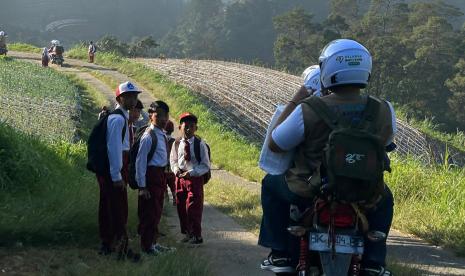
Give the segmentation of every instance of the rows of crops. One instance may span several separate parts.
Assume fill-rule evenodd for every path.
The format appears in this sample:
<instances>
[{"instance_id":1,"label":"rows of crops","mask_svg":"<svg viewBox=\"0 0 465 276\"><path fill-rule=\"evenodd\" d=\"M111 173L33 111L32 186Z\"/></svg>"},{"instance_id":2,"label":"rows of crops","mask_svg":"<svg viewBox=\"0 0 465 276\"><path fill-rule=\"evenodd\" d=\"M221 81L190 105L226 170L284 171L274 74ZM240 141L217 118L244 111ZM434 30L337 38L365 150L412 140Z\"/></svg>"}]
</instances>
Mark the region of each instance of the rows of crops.
<instances>
[{"instance_id":1,"label":"rows of crops","mask_svg":"<svg viewBox=\"0 0 465 276\"><path fill-rule=\"evenodd\" d=\"M273 70L260 67L229 62L202 60L186 60L170 59L166 60L152 59L141 60L145 65L162 73L172 80L188 87L201 95L211 109L215 113L234 130L256 142L262 142L266 132L266 128L277 105L287 103L299 88L302 82L299 77ZM427 162L443 162L445 155L445 146L437 141L432 140L422 133L404 122L397 120L398 130L396 138L399 152L405 154L413 154ZM465 156L462 152L449 148L449 161L461 165L465 164Z\"/></svg>"},{"instance_id":2,"label":"rows of crops","mask_svg":"<svg viewBox=\"0 0 465 276\"><path fill-rule=\"evenodd\" d=\"M23 132L31 134L47 140L57 140L74 141L77 139L76 134L76 125L79 120L81 111L78 90L69 80L69 79L50 69L45 69L30 63L16 61L6 58L0 58L0 121L4 122Z\"/></svg>"}]
</instances>

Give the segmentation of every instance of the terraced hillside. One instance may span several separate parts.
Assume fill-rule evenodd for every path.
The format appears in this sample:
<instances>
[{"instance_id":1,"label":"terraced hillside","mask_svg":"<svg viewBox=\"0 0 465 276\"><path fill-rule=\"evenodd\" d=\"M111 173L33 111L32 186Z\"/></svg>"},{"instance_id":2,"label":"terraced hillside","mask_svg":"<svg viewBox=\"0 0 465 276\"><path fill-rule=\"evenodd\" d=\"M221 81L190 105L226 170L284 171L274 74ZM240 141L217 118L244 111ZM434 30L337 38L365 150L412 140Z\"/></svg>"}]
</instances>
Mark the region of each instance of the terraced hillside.
<instances>
[{"instance_id":1,"label":"terraced hillside","mask_svg":"<svg viewBox=\"0 0 465 276\"><path fill-rule=\"evenodd\" d=\"M266 128L277 105L287 103L300 86L302 81L299 77L266 68L230 62L203 60L190 60L170 59L166 60L154 59L142 59L141 61L147 66L164 74L170 79L191 89L200 94L211 110L224 120L232 129L258 143L264 140ZM398 132L396 142L398 146L398 151L403 154L412 154L419 157L426 162L443 162L446 150L446 145L429 137L406 123L397 119ZM465 153L448 146L449 162L462 166L465 164Z\"/></svg>"}]
</instances>

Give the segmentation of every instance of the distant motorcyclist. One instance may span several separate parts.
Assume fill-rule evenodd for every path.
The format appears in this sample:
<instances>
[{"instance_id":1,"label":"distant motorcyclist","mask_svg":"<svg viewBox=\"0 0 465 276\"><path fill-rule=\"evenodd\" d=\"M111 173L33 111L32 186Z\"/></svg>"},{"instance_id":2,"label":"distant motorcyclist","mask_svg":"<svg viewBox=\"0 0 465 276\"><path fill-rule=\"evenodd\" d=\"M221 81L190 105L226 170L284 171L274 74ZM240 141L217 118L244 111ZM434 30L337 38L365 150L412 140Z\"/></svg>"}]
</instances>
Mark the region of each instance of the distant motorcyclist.
<instances>
[{"instance_id":1,"label":"distant motorcyclist","mask_svg":"<svg viewBox=\"0 0 465 276\"><path fill-rule=\"evenodd\" d=\"M51 42L51 46L49 50L49 54L50 53L53 55L57 55L62 56L64 52L64 47L62 46L61 45L60 41L56 40L52 40Z\"/></svg>"},{"instance_id":2,"label":"distant motorcyclist","mask_svg":"<svg viewBox=\"0 0 465 276\"><path fill-rule=\"evenodd\" d=\"M309 102L316 102L309 95L307 87L303 86L295 95L281 115L272 133L268 146L274 152L295 151L294 160L285 175L268 175L263 179L261 196L263 215L259 239L260 245L271 249L270 255L261 264L262 269L278 273L294 273L297 262L292 254L293 250L286 228L289 224L289 208L291 203L301 207L309 207L321 190L321 182L322 154L331 130L322 117L311 108ZM355 124L363 117L369 98L361 95L361 89L365 88L370 78L372 66L371 54L364 46L354 40L340 39L329 43L323 50L320 56L320 84L323 90L329 90L329 95L321 98L323 103L340 117ZM369 210L366 215L371 229L388 234L393 216L393 196L385 184L380 196L373 203L377 207ZM375 243L366 240L361 275L391 275L385 270L386 240ZM392 141L395 131L395 116L391 105L387 102L378 100L378 114L373 119L376 123L376 135L384 145L389 145ZM377 99L369 99L372 102Z\"/></svg>"},{"instance_id":3,"label":"distant motorcyclist","mask_svg":"<svg viewBox=\"0 0 465 276\"><path fill-rule=\"evenodd\" d=\"M8 36L4 31L0 31L0 55L6 55L8 51L7 48L6 39Z\"/></svg>"},{"instance_id":4,"label":"distant motorcyclist","mask_svg":"<svg viewBox=\"0 0 465 276\"><path fill-rule=\"evenodd\" d=\"M64 61L63 56L64 51L64 47L62 45L61 47L60 41L56 40L52 40L50 49L48 50L50 58L50 59L52 62L52 64L57 64L62 65Z\"/></svg>"}]
</instances>

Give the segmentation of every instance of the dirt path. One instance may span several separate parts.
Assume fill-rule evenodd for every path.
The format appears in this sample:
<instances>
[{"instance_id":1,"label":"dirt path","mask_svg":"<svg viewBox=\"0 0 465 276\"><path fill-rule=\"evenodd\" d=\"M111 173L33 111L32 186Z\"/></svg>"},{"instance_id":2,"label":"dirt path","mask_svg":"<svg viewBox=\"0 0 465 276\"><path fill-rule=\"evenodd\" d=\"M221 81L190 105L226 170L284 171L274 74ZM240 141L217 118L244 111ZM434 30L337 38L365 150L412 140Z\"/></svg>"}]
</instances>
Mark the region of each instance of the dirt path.
<instances>
[{"instance_id":1,"label":"dirt path","mask_svg":"<svg viewBox=\"0 0 465 276\"><path fill-rule=\"evenodd\" d=\"M210 259L214 275L266 275L259 268L260 260L267 255L268 251L257 246L257 237L243 228L230 218L218 211L207 203L204 210L203 227L205 243L197 249ZM415 237L393 230L390 234L388 241L389 258L399 263L415 267L425 275L465 275L465 259L456 257L451 253L439 247L433 246ZM125 81L131 78L116 71L97 65L77 60L67 59L65 67L56 69L76 74L80 78L100 91L110 99L113 99L114 90L90 74L79 69L84 68L96 71L110 76L119 82ZM248 189L254 193L260 193L260 184L250 182L239 177L222 170L213 170L213 177L232 185L239 185ZM180 238L177 219L174 208L169 208L168 225L173 234ZM39 62L39 55L33 54L11 52L10 56L20 59L31 60ZM140 98L144 105L148 106L155 98L149 93L143 93ZM149 91L142 87L143 91Z\"/></svg>"}]
</instances>

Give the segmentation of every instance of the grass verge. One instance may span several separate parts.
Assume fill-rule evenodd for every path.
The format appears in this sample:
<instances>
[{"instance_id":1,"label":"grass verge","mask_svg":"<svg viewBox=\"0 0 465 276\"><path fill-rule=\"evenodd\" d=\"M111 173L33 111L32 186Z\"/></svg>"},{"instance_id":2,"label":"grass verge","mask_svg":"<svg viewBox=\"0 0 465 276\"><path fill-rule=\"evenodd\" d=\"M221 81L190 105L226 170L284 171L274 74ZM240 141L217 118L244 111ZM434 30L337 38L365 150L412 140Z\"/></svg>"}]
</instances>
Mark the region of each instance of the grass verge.
<instances>
[{"instance_id":1,"label":"grass verge","mask_svg":"<svg viewBox=\"0 0 465 276\"><path fill-rule=\"evenodd\" d=\"M13 43L7 45L9 51L29 52L32 53L41 53L42 51L42 49L32 45L23 43Z\"/></svg>"},{"instance_id":2,"label":"grass verge","mask_svg":"<svg viewBox=\"0 0 465 276\"><path fill-rule=\"evenodd\" d=\"M100 107L105 105L107 106L110 104L108 99L104 95L88 84L80 79L76 76L72 74L67 74L68 79L79 89L81 97L80 96L82 109L81 118L80 124L78 124L77 129L79 137L86 142L90 134L90 131L96 122L97 118L97 114L101 111Z\"/></svg>"}]
</instances>

